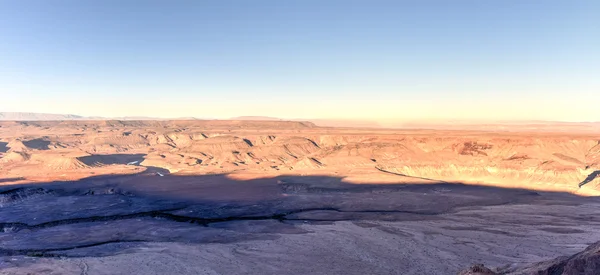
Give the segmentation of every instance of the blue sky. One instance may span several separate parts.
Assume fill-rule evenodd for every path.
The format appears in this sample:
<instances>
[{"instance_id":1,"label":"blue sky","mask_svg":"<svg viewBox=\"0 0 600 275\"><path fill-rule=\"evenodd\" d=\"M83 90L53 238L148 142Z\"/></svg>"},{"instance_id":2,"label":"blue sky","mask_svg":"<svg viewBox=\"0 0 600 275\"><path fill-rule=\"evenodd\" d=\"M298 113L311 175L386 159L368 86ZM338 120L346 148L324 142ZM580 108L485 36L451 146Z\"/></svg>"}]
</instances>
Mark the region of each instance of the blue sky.
<instances>
[{"instance_id":1,"label":"blue sky","mask_svg":"<svg viewBox=\"0 0 600 275\"><path fill-rule=\"evenodd\" d=\"M46 112L101 116L211 117L218 118L247 115L259 115L293 118L367 119L386 122L421 119L479 119L600 121L600 1L509 0L499 1L466 0L362 1L347 0L249 1L113 1L18 0L0 2L0 111Z\"/></svg>"}]
</instances>

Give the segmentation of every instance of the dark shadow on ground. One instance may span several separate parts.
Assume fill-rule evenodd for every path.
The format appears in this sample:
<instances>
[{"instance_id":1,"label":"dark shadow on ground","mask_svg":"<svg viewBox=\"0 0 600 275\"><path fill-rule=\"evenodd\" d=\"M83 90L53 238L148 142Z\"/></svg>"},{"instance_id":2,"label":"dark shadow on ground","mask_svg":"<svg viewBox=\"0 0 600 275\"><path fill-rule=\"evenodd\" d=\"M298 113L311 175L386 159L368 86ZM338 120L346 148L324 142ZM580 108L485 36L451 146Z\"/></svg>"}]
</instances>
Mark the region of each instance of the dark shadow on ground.
<instances>
[{"instance_id":1,"label":"dark shadow on ground","mask_svg":"<svg viewBox=\"0 0 600 275\"><path fill-rule=\"evenodd\" d=\"M101 176L72 181L0 186L0 244L0 256L23 255L52 257L57 256L75 257L113 255L152 242L219 243L278 238L279 234L302 234L306 232L297 223L329 223L339 221L407 221L444 219L443 215L463 208L513 204L540 204L579 205L589 201L599 202L599 198L587 198L564 193L535 192L528 190L446 183L430 184L348 184L341 177L319 176L289 176L241 181L232 179L226 175L181 176L146 174L114 176ZM600 217L590 217L600 222Z\"/></svg>"},{"instance_id":2,"label":"dark shadow on ground","mask_svg":"<svg viewBox=\"0 0 600 275\"><path fill-rule=\"evenodd\" d=\"M15 178L0 178L0 184L3 183L13 182L23 180L25 180L25 178L21 177L17 177Z\"/></svg>"},{"instance_id":3,"label":"dark shadow on ground","mask_svg":"<svg viewBox=\"0 0 600 275\"><path fill-rule=\"evenodd\" d=\"M23 141L23 143L26 147L39 150L49 150L50 141L40 138L31 140L25 141Z\"/></svg>"},{"instance_id":4,"label":"dark shadow on ground","mask_svg":"<svg viewBox=\"0 0 600 275\"><path fill-rule=\"evenodd\" d=\"M7 144L9 143L6 142L0 142L0 153L6 153L8 150Z\"/></svg>"},{"instance_id":5,"label":"dark shadow on ground","mask_svg":"<svg viewBox=\"0 0 600 275\"><path fill-rule=\"evenodd\" d=\"M89 166L104 165L108 165L119 164L124 165L129 164L134 165L138 165L144 160L145 154L109 154L107 155L94 155L86 156L78 158L80 161Z\"/></svg>"},{"instance_id":6,"label":"dark shadow on ground","mask_svg":"<svg viewBox=\"0 0 600 275\"><path fill-rule=\"evenodd\" d=\"M592 181L598 177L600 176L600 170L596 170L587 176L586 179L579 184L579 187L581 187Z\"/></svg>"}]
</instances>

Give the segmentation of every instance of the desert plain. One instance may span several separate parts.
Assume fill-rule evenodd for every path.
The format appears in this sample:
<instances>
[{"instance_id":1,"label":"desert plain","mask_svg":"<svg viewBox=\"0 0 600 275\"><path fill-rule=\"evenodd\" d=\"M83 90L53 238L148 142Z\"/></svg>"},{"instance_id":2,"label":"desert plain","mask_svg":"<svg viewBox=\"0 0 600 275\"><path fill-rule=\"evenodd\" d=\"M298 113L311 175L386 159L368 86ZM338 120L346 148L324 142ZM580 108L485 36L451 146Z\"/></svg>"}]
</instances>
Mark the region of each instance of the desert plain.
<instances>
[{"instance_id":1,"label":"desert plain","mask_svg":"<svg viewBox=\"0 0 600 275\"><path fill-rule=\"evenodd\" d=\"M0 121L0 274L459 274L569 274L600 274L600 220L600 127L596 125L557 125L443 128L431 129L397 129L320 127L310 122L290 121L219 120L141 121L112 120ZM487 268L466 269L475 264L484 264Z\"/></svg>"}]
</instances>

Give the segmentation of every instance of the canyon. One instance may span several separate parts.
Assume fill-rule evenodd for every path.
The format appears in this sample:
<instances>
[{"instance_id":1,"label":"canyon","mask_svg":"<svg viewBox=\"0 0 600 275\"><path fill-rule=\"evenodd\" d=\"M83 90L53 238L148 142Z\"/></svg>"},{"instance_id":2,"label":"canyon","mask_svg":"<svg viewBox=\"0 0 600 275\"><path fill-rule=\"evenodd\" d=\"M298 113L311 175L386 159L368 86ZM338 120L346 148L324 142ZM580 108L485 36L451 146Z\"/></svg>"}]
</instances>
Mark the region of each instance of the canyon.
<instances>
[{"instance_id":1,"label":"canyon","mask_svg":"<svg viewBox=\"0 0 600 275\"><path fill-rule=\"evenodd\" d=\"M495 269L493 274L537 274L542 265L536 263L581 252L600 239L600 198L600 138L595 128L567 127L568 131L559 131L561 124L534 128L518 126L503 130L476 127L427 129L403 129L323 127L305 121L205 120L68 120L64 121L0 121L0 258L0 274L122 274L136 272L163 274L168 270L181 274L327 274L336 273L357 274L455 274L473 264L482 263Z\"/></svg>"}]
</instances>

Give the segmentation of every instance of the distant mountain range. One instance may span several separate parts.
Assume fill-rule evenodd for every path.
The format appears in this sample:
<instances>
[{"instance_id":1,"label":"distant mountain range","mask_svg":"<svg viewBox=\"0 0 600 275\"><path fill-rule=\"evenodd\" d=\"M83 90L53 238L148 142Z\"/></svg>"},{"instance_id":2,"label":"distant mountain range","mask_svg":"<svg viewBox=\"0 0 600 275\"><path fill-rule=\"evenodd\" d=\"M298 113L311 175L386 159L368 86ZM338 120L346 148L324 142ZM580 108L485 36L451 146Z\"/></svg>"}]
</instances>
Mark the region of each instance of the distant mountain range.
<instances>
[{"instance_id":1,"label":"distant mountain range","mask_svg":"<svg viewBox=\"0 0 600 275\"><path fill-rule=\"evenodd\" d=\"M99 116L88 117L70 114L54 114L42 113L20 112L0 112L0 120L11 121L41 121L64 120L196 120L201 118L190 117L174 118L162 118L138 116L116 117L97 117ZM307 121L312 122L319 126L326 127L352 127L375 128L381 128L381 126L375 122L371 121L345 120L319 119L283 119L274 117L260 116L242 116L238 117L229 118L229 120L244 120L267 121Z\"/></svg>"},{"instance_id":2,"label":"distant mountain range","mask_svg":"<svg viewBox=\"0 0 600 275\"><path fill-rule=\"evenodd\" d=\"M407 129L428 129L451 130L516 131L520 130L537 131L562 131L566 132L573 131L600 132L600 122L567 122L545 121L468 121L454 120L422 121L404 122L380 124L374 121L362 120L324 119L283 119L274 117L262 116L240 116L227 119L226 120L281 121L302 121L311 122L318 126L324 127L363 128L384 128ZM0 121L37 121L68 120L188 120L213 119L209 118L181 117L177 118L163 118L136 116L120 117L88 117L70 114L56 114L21 112L0 112Z\"/></svg>"},{"instance_id":3,"label":"distant mountain range","mask_svg":"<svg viewBox=\"0 0 600 275\"><path fill-rule=\"evenodd\" d=\"M237 117L229 118L232 120L252 120L275 121L308 121L322 127L350 127L373 128L382 128L382 126L375 121L361 120L354 120L332 119L283 119L274 117L262 116L241 116Z\"/></svg>"},{"instance_id":4,"label":"distant mountain range","mask_svg":"<svg viewBox=\"0 0 600 275\"><path fill-rule=\"evenodd\" d=\"M43 121L66 120L193 120L198 119L192 117L176 118L166 119L162 118L139 116L113 117L106 117L92 116L88 117L70 114L54 114L42 113L20 112L0 112L0 120L11 121Z\"/></svg>"},{"instance_id":5,"label":"distant mountain range","mask_svg":"<svg viewBox=\"0 0 600 275\"><path fill-rule=\"evenodd\" d=\"M84 117L76 115L68 114L53 114L41 113L19 112L0 112L0 120L12 120L21 121L44 120L74 120L85 119Z\"/></svg>"}]
</instances>

